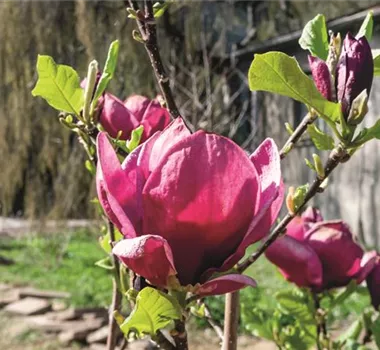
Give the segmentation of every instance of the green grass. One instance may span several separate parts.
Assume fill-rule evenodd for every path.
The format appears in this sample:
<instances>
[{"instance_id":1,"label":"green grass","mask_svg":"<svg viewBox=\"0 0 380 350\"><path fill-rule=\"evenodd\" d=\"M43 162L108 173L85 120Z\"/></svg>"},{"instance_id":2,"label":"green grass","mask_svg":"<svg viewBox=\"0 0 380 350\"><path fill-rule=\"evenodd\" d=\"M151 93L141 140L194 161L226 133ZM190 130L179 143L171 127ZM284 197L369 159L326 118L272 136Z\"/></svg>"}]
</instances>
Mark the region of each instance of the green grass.
<instances>
[{"instance_id":1,"label":"green grass","mask_svg":"<svg viewBox=\"0 0 380 350\"><path fill-rule=\"evenodd\" d=\"M26 284L43 289L50 289L70 292L72 296L70 303L76 306L105 306L109 304L111 297L111 279L107 271L95 266L95 262L106 256L98 244L97 235L87 231L78 231L73 233L35 235L15 240L2 240L0 244L0 256L11 258L16 262L9 266L0 265L0 283ZM274 310L277 305L275 296L277 292L286 289L293 288L293 285L285 281L275 266L268 262L265 257L261 258L245 272L257 281L258 288L245 288L241 293L241 310L248 315L256 308L267 310ZM356 293L349 297L344 304L335 309L330 318L332 322L346 319L350 314L359 315L369 304L369 295L363 287L360 293ZM214 317L222 323L224 310L224 297L207 298L207 302L211 309ZM256 247L251 247L248 253L254 251ZM201 321L197 324L204 326L205 322ZM241 330L245 328L244 323Z\"/></svg>"},{"instance_id":2,"label":"green grass","mask_svg":"<svg viewBox=\"0 0 380 350\"><path fill-rule=\"evenodd\" d=\"M71 292L72 297L70 303L76 306L105 306L109 304L112 284L107 271L94 265L97 260L104 258L105 254L99 246L96 235L88 231L79 231L72 233L33 235L17 239L2 239L0 246L0 255L14 260L15 264L7 266L0 265L0 283L27 284L37 288Z\"/></svg>"}]
</instances>

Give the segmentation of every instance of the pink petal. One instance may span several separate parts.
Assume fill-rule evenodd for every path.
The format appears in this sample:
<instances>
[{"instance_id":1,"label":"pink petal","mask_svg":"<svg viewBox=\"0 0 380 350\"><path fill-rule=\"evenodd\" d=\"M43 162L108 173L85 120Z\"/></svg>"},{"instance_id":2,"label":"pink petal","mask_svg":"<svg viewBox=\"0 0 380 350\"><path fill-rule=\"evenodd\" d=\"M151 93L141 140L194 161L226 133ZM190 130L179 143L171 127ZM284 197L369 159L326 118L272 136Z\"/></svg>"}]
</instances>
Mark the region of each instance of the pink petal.
<instances>
[{"instance_id":1,"label":"pink petal","mask_svg":"<svg viewBox=\"0 0 380 350\"><path fill-rule=\"evenodd\" d=\"M318 257L311 247L306 244L286 235L276 240L266 251L265 254L269 261L270 261L280 268L280 271L286 279L296 284L300 287L309 287L318 289L322 283L322 265Z\"/></svg>"},{"instance_id":2,"label":"pink petal","mask_svg":"<svg viewBox=\"0 0 380 350\"><path fill-rule=\"evenodd\" d=\"M139 122L141 122L143 118L145 112L151 101L150 99L144 96L138 95L131 95L125 100L124 105L128 110L132 112Z\"/></svg>"},{"instance_id":3,"label":"pink petal","mask_svg":"<svg viewBox=\"0 0 380 350\"><path fill-rule=\"evenodd\" d=\"M375 267L378 262L379 258L376 251L373 251L369 252L365 252L363 256L360 265L360 271L356 277L356 281L358 285L359 284L363 282Z\"/></svg>"},{"instance_id":4,"label":"pink petal","mask_svg":"<svg viewBox=\"0 0 380 350\"><path fill-rule=\"evenodd\" d=\"M110 219L124 235L131 237L136 235L136 229L139 229L142 214L141 207L141 187L142 187L140 171L135 165L136 154L140 152L141 148L135 150L135 152L128 156L123 166L125 170L121 166L116 154L106 134L101 131L97 138L98 161L96 178L98 194L101 203L106 213Z\"/></svg>"},{"instance_id":5,"label":"pink petal","mask_svg":"<svg viewBox=\"0 0 380 350\"><path fill-rule=\"evenodd\" d=\"M227 138L200 131L179 141L165 152L149 177L143 190L144 222L144 233L155 232L167 239L172 249L181 284L194 284L198 282L201 274L208 268L220 266L227 257L234 253L246 233L253 216L259 188L255 168L242 149ZM156 148L160 139L155 144Z\"/></svg>"},{"instance_id":6,"label":"pink petal","mask_svg":"<svg viewBox=\"0 0 380 350\"><path fill-rule=\"evenodd\" d=\"M232 274L228 275L225 275L208 281L201 285L199 289L195 293L203 296L220 295L237 291L248 286L255 287L257 286L255 281L251 278L247 276L238 274Z\"/></svg>"},{"instance_id":7,"label":"pink petal","mask_svg":"<svg viewBox=\"0 0 380 350\"><path fill-rule=\"evenodd\" d=\"M288 224L286 234L298 240L302 241L304 238L304 234L312 228L314 224L323 220L319 210L312 207L308 207L302 215L303 216L297 216Z\"/></svg>"},{"instance_id":8,"label":"pink petal","mask_svg":"<svg viewBox=\"0 0 380 350\"><path fill-rule=\"evenodd\" d=\"M177 274L176 270L174 266L172 252L170 247L166 240L159 236L151 235L146 235L138 237L127 239L118 242L115 246L112 251L126 266L137 274L148 280L150 284L159 287L166 287L168 283L168 278Z\"/></svg>"},{"instance_id":9,"label":"pink petal","mask_svg":"<svg viewBox=\"0 0 380 350\"><path fill-rule=\"evenodd\" d=\"M363 251L353 240L352 235L347 225L341 221L326 221L315 224L312 229L305 234L305 240L312 248L316 253L321 261L323 268L323 284L324 288L333 288L343 286L347 284L360 273Z\"/></svg>"},{"instance_id":10,"label":"pink petal","mask_svg":"<svg viewBox=\"0 0 380 350\"><path fill-rule=\"evenodd\" d=\"M161 161L162 157L166 154L171 147L175 145L182 140L192 135L184 122L181 118L177 118L166 128L162 132L158 132L154 135L145 143L139 158L139 164L145 177L148 178L149 174L156 168L157 164Z\"/></svg>"},{"instance_id":11,"label":"pink petal","mask_svg":"<svg viewBox=\"0 0 380 350\"><path fill-rule=\"evenodd\" d=\"M377 257L377 258L375 267L373 268L371 272L368 276L366 280L369 291L371 296L371 300L372 304L376 310L379 310L380 302L380 256Z\"/></svg>"},{"instance_id":12,"label":"pink petal","mask_svg":"<svg viewBox=\"0 0 380 350\"><path fill-rule=\"evenodd\" d=\"M108 132L111 137L116 138L119 131L123 131L119 139L125 140L129 139L133 130L139 126L139 122L135 117L123 104L123 102L116 97L110 94L105 94L104 99L102 111L99 120L103 128Z\"/></svg>"},{"instance_id":13,"label":"pink petal","mask_svg":"<svg viewBox=\"0 0 380 350\"><path fill-rule=\"evenodd\" d=\"M152 136L155 132L163 130L170 122L170 117L169 113L166 108L163 108L157 100L151 100L143 96L137 95L133 95L126 100L124 104L136 117L144 128L143 134L141 140L142 142Z\"/></svg>"},{"instance_id":14,"label":"pink petal","mask_svg":"<svg viewBox=\"0 0 380 350\"><path fill-rule=\"evenodd\" d=\"M227 259L219 270L224 271L232 267L244 256L246 248L250 245L262 239L269 231L274 222L277 218L283 202L284 194L284 185L282 180L280 164L280 158L277 146L272 139L266 139L251 156L250 158L256 169L259 177L260 193L256 205L255 215L252 220L245 236L235 253ZM216 269L210 269L205 276L209 276Z\"/></svg>"}]
</instances>

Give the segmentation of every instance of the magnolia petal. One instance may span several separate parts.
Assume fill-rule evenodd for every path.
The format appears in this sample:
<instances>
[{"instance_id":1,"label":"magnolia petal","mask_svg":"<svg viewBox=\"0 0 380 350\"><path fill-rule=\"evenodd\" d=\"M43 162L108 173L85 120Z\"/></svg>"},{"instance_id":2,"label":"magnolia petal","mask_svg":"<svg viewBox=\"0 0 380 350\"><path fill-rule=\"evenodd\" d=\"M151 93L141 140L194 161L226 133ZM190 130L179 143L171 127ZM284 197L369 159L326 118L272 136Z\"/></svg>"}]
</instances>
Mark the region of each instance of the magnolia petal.
<instances>
[{"instance_id":1,"label":"magnolia petal","mask_svg":"<svg viewBox=\"0 0 380 350\"><path fill-rule=\"evenodd\" d=\"M257 286L256 282L251 278L247 276L239 274L232 274L228 275L225 275L208 281L201 285L199 289L195 293L203 296L220 295L237 291L248 286L255 287Z\"/></svg>"},{"instance_id":2,"label":"magnolia petal","mask_svg":"<svg viewBox=\"0 0 380 350\"><path fill-rule=\"evenodd\" d=\"M101 204L110 219L124 235L131 237L136 235L134 226L139 227L142 215L141 202L141 188L142 186L140 173L138 168L134 166L136 162L134 160L141 149L139 149L124 162L124 169L123 169L111 144L106 134L102 132L98 134L97 141L98 161L96 178L98 194Z\"/></svg>"},{"instance_id":3,"label":"magnolia petal","mask_svg":"<svg viewBox=\"0 0 380 350\"><path fill-rule=\"evenodd\" d=\"M376 263L370 274L368 275L366 280L368 289L370 293L371 297L371 300L372 304L376 310L379 310L380 304L380 256L377 256Z\"/></svg>"},{"instance_id":4,"label":"magnolia petal","mask_svg":"<svg viewBox=\"0 0 380 350\"><path fill-rule=\"evenodd\" d=\"M365 252L361 260L360 266L360 270L356 277L356 281L358 285L359 284L363 282L375 267L377 265L379 258L376 251Z\"/></svg>"},{"instance_id":5,"label":"magnolia petal","mask_svg":"<svg viewBox=\"0 0 380 350\"><path fill-rule=\"evenodd\" d=\"M108 132L111 137L116 138L120 130L123 133L118 137L122 140L128 140L130 137L133 130L139 126L139 122L131 112L124 106L123 102L116 97L108 93L104 95L103 106L99 119L100 123L104 129Z\"/></svg>"},{"instance_id":6,"label":"magnolia petal","mask_svg":"<svg viewBox=\"0 0 380 350\"><path fill-rule=\"evenodd\" d=\"M146 142L144 147L139 158L139 164L145 177L147 178L151 172L155 169L157 165L165 155L171 147L175 146L179 142L190 136L191 134L190 130L189 130L181 117L175 119L172 123L161 132L157 133Z\"/></svg>"},{"instance_id":7,"label":"magnolia petal","mask_svg":"<svg viewBox=\"0 0 380 350\"><path fill-rule=\"evenodd\" d=\"M179 278L182 284L195 284L200 282L199 277L209 267L220 267L225 259L234 253L244 236L252 219L259 187L257 174L254 167L242 149L230 140L220 136L200 131L183 139L170 148L163 154L159 163L149 177L143 190L144 222L144 233L155 232L166 238L171 246L179 274Z\"/></svg>"},{"instance_id":8,"label":"magnolia petal","mask_svg":"<svg viewBox=\"0 0 380 350\"><path fill-rule=\"evenodd\" d=\"M165 129L165 127L169 125L170 121L170 116L168 111L165 107L164 109L157 100L150 100L143 96L137 95L133 95L126 100L124 104L135 116L140 123L144 128L143 135L142 133L141 141L144 141L151 137L155 132Z\"/></svg>"},{"instance_id":9,"label":"magnolia petal","mask_svg":"<svg viewBox=\"0 0 380 350\"><path fill-rule=\"evenodd\" d=\"M315 224L312 229L305 234L305 239L308 244L317 254L323 266L323 288L328 289L347 285L352 279L360 273L361 267L361 262L363 255L363 250L354 241L351 233L347 225L341 221L338 220L334 221L326 221Z\"/></svg>"},{"instance_id":10,"label":"magnolia petal","mask_svg":"<svg viewBox=\"0 0 380 350\"><path fill-rule=\"evenodd\" d=\"M168 278L177 274L176 270L174 266L172 251L167 241L160 236L152 235L145 235L143 236L127 239L120 241L116 244L112 251L126 266L137 274L145 278L151 284L158 287L166 287L168 283Z\"/></svg>"},{"instance_id":11,"label":"magnolia petal","mask_svg":"<svg viewBox=\"0 0 380 350\"><path fill-rule=\"evenodd\" d=\"M286 279L296 284L300 287L308 287L318 289L322 284L322 265L317 255L309 245L299 241L289 236L286 235L276 240L266 251L265 254L269 261L270 261L280 268L280 271Z\"/></svg>"},{"instance_id":12,"label":"magnolia petal","mask_svg":"<svg viewBox=\"0 0 380 350\"><path fill-rule=\"evenodd\" d=\"M260 195L257 199L255 214L245 235L239 246L233 254L225 260L221 268L216 269L214 268L207 270L204 276L206 278L216 271L225 271L231 268L245 255L245 251L248 246L262 239L269 231L274 222L278 216L280 210L283 203L284 195L284 186L281 175L280 158L277 146L273 140L268 138L260 145L256 151L252 154L250 158L257 172L259 179Z\"/></svg>"}]
</instances>

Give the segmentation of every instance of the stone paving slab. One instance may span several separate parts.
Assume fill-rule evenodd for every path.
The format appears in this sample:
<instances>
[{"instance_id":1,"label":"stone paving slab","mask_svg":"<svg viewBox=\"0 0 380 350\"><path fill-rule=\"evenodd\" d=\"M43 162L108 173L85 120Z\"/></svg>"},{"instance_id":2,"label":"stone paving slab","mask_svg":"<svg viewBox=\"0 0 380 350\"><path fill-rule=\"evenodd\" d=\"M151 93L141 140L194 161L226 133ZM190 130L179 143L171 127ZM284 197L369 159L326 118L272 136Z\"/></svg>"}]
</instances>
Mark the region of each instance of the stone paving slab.
<instances>
[{"instance_id":1,"label":"stone paving slab","mask_svg":"<svg viewBox=\"0 0 380 350\"><path fill-rule=\"evenodd\" d=\"M7 305L4 310L11 313L18 314L26 316L32 315L36 315L44 313L51 309L51 303L44 299L28 297L23 299L22 299Z\"/></svg>"}]
</instances>

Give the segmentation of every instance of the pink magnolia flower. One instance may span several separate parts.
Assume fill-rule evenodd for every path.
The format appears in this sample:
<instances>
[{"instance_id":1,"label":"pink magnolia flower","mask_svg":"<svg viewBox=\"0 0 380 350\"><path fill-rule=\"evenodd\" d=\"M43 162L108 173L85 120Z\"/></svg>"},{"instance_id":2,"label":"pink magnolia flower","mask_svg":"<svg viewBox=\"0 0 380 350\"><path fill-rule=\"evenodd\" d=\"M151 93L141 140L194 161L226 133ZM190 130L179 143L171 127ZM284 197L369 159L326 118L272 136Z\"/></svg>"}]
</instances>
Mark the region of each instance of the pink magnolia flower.
<instances>
[{"instance_id":1,"label":"pink magnolia flower","mask_svg":"<svg viewBox=\"0 0 380 350\"><path fill-rule=\"evenodd\" d=\"M170 116L167 110L161 106L157 100L149 100L148 98L138 95L133 95L123 102L116 97L107 93L102 104L102 109L99 120L104 129L109 133L109 135L115 138L120 130L122 133L120 139L125 140L129 139L133 130L143 124L144 130L141 138L141 142L145 141L157 131L162 130L170 123Z\"/></svg>"},{"instance_id":2,"label":"pink magnolia flower","mask_svg":"<svg viewBox=\"0 0 380 350\"><path fill-rule=\"evenodd\" d=\"M374 308L378 310L380 305L380 255L376 255L375 262L375 266L371 272L368 276L366 280L368 289L370 293L371 297L372 304Z\"/></svg>"},{"instance_id":3,"label":"pink magnolia flower","mask_svg":"<svg viewBox=\"0 0 380 350\"><path fill-rule=\"evenodd\" d=\"M156 134L133 151L121 165L105 133L100 133L97 140L98 152L97 187L99 199L109 218L124 235L125 239L117 243L113 251L127 266L156 286L169 288L174 278L183 286L193 285L193 292L203 295L222 294L256 284L250 277L232 273L209 279L215 272L227 272L243 257L247 246L261 239L266 235L277 216L283 200L283 190L278 149L272 139L266 139L249 158L240 147L227 138L201 131L191 134L182 119L178 118L163 131Z\"/></svg>"},{"instance_id":4,"label":"pink magnolia flower","mask_svg":"<svg viewBox=\"0 0 380 350\"><path fill-rule=\"evenodd\" d=\"M353 279L359 284L364 280L375 264L374 257L365 254L359 245L354 242L352 235L347 225L341 221L321 221L315 223L308 229L301 230L289 229L284 237L280 238L267 249L266 255L269 260L280 268L280 271L286 279L296 284L300 287L308 287L318 292L327 289L345 286Z\"/></svg>"}]
</instances>

